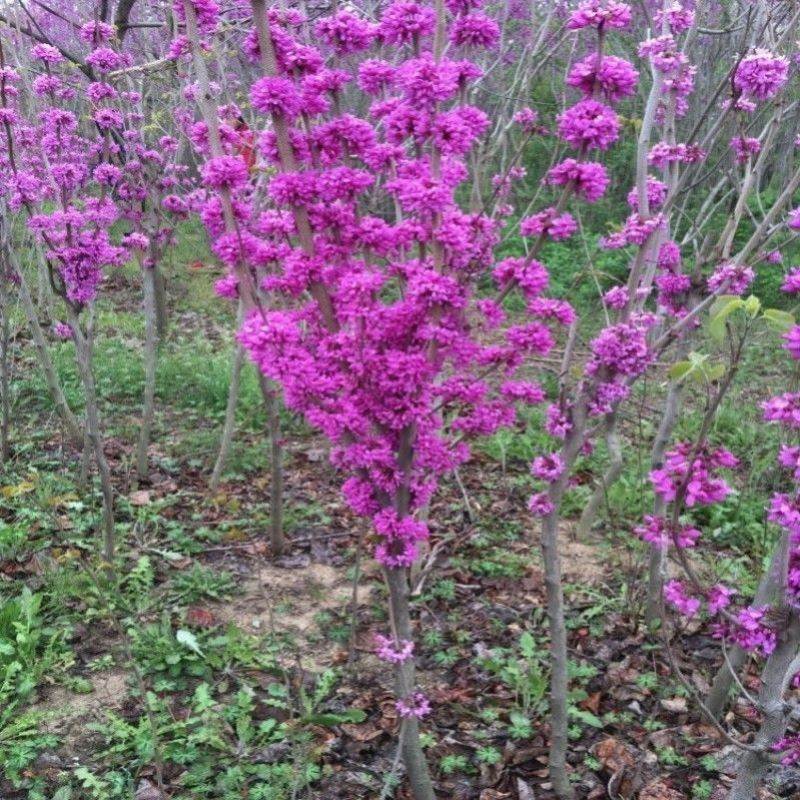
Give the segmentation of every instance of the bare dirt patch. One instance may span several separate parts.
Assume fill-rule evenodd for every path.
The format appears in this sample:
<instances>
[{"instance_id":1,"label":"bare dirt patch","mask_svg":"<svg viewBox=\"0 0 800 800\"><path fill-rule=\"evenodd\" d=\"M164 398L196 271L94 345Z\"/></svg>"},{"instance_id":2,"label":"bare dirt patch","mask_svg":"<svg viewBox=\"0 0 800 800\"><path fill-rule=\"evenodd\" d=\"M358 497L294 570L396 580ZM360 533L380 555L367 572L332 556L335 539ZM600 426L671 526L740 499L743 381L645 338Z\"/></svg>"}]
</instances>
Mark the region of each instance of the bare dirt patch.
<instances>
[{"instance_id":1,"label":"bare dirt patch","mask_svg":"<svg viewBox=\"0 0 800 800\"><path fill-rule=\"evenodd\" d=\"M119 708L127 695L127 682L129 673L124 670L111 670L106 672L87 676L93 687L91 692L83 693L76 693L62 686L51 686L44 690L41 699L33 706L36 712L43 714L43 728L48 732L59 736L63 743L62 753L69 758L85 748L87 734L86 723L101 720L107 711Z\"/></svg>"}]
</instances>

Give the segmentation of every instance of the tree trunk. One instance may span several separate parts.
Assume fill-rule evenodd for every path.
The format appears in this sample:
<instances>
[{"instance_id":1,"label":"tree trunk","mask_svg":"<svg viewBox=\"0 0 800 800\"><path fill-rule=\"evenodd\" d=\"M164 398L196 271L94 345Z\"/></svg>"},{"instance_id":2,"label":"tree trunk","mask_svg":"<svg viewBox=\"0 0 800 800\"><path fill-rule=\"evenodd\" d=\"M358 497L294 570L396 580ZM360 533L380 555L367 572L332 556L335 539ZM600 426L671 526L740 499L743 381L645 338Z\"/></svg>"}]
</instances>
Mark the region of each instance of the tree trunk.
<instances>
[{"instance_id":1,"label":"tree trunk","mask_svg":"<svg viewBox=\"0 0 800 800\"><path fill-rule=\"evenodd\" d=\"M800 617L792 610L790 623L783 639L766 662L762 675L762 688L759 694L759 703L763 710L763 722L752 744L761 751L745 751L740 760L736 779L728 796L728 800L754 800L767 772L770 762L766 756L770 755L774 744L784 736L789 717L789 707L784 702L784 693L793 676L789 673L793 670L800 645Z\"/></svg>"},{"instance_id":2,"label":"tree trunk","mask_svg":"<svg viewBox=\"0 0 800 800\"><path fill-rule=\"evenodd\" d=\"M407 717L402 720L401 737L401 750L404 764L414 800L436 800L427 764L426 758L421 746L419 734L419 723L417 717ZM386 576L389 592L389 600L395 635L398 640L413 641L413 637L408 596L409 589L405 569L386 569ZM397 698L401 699L413 696L416 689L414 658L409 658L395 666L395 690Z\"/></svg>"},{"instance_id":3,"label":"tree trunk","mask_svg":"<svg viewBox=\"0 0 800 800\"><path fill-rule=\"evenodd\" d=\"M270 516L270 535L271 547L273 554L278 555L283 554L285 547L285 539L283 529L283 449L281 437L280 408L280 402L277 389L264 375L260 374L260 385L266 408L271 450L270 467L271 473Z\"/></svg>"},{"instance_id":4,"label":"tree trunk","mask_svg":"<svg viewBox=\"0 0 800 800\"><path fill-rule=\"evenodd\" d=\"M661 619L662 598L664 573L666 566L666 548L651 544L648 571L648 581L645 611L645 624L650 628L656 627ZM674 380L669 387L662 418L651 451L651 469L662 468L666 450L677 422L681 405L682 385ZM660 495L655 495L653 510L654 516L663 516L667 507Z\"/></svg>"},{"instance_id":5,"label":"tree trunk","mask_svg":"<svg viewBox=\"0 0 800 800\"><path fill-rule=\"evenodd\" d=\"M551 668L550 691L550 715L551 737L548 766L554 792L563 800L571 800L574 794L567 770L566 759L568 747L568 659L562 576L558 540L558 528L562 501L569 484L569 477L584 441L586 422L585 407L580 402L573 408L572 429L565 438L561 453L564 469L560 477L549 486L548 497L553 510L543 518L541 544L544 565L548 623L550 635Z\"/></svg>"},{"instance_id":6,"label":"tree trunk","mask_svg":"<svg viewBox=\"0 0 800 800\"><path fill-rule=\"evenodd\" d=\"M54 404L56 411L61 419L67 436L73 445L82 447L83 439L83 432L77 419L67 403L60 381L52 361L47 344L38 317L36 309L25 277L14 255L9 251L10 266L17 277L19 282L18 287L21 302L30 326L31 333L48 389Z\"/></svg>"},{"instance_id":7,"label":"tree trunk","mask_svg":"<svg viewBox=\"0 0 800 800\"><path fill-rule=\"evenodd\" d=\"M623 470L624 464L619 436L617 430L617 413L608 414L605 438L610 459L609 464L593 494L582 513L578 524L577 535L583 541L591 531L599 510L606 498L609 489L619 478Z\"/></svg>"},{"instance_id":8,"label":"tree trunk","mask_svg":"<svg viewBox=\"0 0 800 800\"><path fill-rule=\"evenodd\" d=\"M566 759L568 744L568 708L567 704L568 684L567 662L568 657L560 558L558 544L558 527L559 513L556 509L543 520L541 545L544 563L548 624L550 636L551 668L550 693L550 712L551 740L549 754L549 772L554 791L559 798L572 799L573 793L566 767Z\"/></svg>"},{"instance_id":9,"label":"tree trunk","mask_svg":"<svg viewBox=\"0 0 800 800\"><path fill-rule=\"evenodd\" d=\"M159 342L166 337L168 325L168 315L166 291L166 285L163 271L158 262L154 260L151 269L153 274L155 314L157 335Z\"/></svg>"},{"instance_id":10,"label":"tree trunk","mask_svg":"<svg viewBox=\"0 0 800 800\"><path fill-rule=\"evenodd\" d=\"M243 367L245 354L242 344L237 344L232 366L225 417L218 453L209 483L209 487L212 493L217 493L225 465L229 455L235 429L235 420L241 380L241 372Z\"/></svg>"},{"instance_id":11,"label":"tree trunk","mask_svg":"<svg viewBox=\"0 0 800 800\"><path fill-rule=\"evenodd\" d=\"M727 661L722 664L715 676L706 701L706 706L715 719L719 719L725 707L734 679L732 669L737 673L741 670L747 659L748 653L739 646L734 646L729 653ZM784 533L776 544L772 554L768 568L760 580L752 605L757 607L765 605L769 602L780 583L778 574L783 554L788 544L787 534Z\"/></svg>"},{"instance_id":12,"label":"tree trunk","mask_svg":"<svg viewBox=\"0 0 800 800\"><path fill-rule=\"evenodd\" d=\"M84 388L86 408L86 432L91 445L99 473L103 503L103 554L106 561L113 564L115 549L114 493L109 465L104 452L102 432L97 402L96 387L92 367L92 333L90 325L86 336L81 327L78 315L70 308L69 314L75 342L77 367Z\"/></svg>"},{"instance_id":13,"label":"tree trunk","mask_svg":"<svg viewBox=\"0 0 800 800\"><path fill-rule=\"evenodd\" d=\"M0 264L0 402L2 406L2 417L0 421L0 463L4 463L10 457L10 417L11 413L10 392L10 308L7 278L7 271L3 269L4 265Z\"/></svg>"},{"instance_id":14,"label":"tree trunk","mask_svg":"<svg viewBox=\"0 0 800 800\"><path fill-rule=\"evenodd\" d=\"M145 325L144 370L144 393L142 417L137 449L136 471L138 480L145 480L148 475L148 449L150 444L155 408L155 398L158 336L157 328L156 277L154 269L144 267L142 271Z\"/></svg>"}]
</instances>

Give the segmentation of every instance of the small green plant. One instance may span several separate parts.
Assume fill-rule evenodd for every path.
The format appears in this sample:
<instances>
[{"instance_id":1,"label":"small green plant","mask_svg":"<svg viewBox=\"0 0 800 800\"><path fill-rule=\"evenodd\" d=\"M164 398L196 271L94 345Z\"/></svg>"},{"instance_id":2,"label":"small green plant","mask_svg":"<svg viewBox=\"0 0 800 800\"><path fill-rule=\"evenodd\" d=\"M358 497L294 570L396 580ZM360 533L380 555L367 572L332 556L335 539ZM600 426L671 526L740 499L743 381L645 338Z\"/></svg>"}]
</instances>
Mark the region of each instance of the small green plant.
<instances>
[{"instance_id":1,"label":"small green plant","mask_svg":"<svg viewBox=\"0 0 800 800\"><path fill-rule=\"evenodd\" d=\"M545 649L537 643L530 632L525 631L521 635L515 649L496 648L490 651L488 655L477 660L480 667L498 678L515 693L516 702L525 714L542 709L546 696L548 681L548 673L545 664Z\"/></svg>"},{"instance_id":2,"label":"small green plant","mask_svg":"<svg viewBox=\"0 0 800 800\"><path fill-rule=\"evenodd\" d=\"M64 647L62 633L45 626L40 613L42 596L31 592L28 587L24 587L18 597L5 602L0 608L0 722L10 717L12 711L29 698L43 675L53 670L57 663L65 665L69 653Z\"/></svg>"},{"instance_id":3,"label":"small green plant","mask_svg":"<svg viewBox=\"0 0 800 800\"><path fill-rule=\"evenodd\" d=\"M533 730L531 720L521 710L515 709L509 713L509 719L508 734L511 739L527 739L532 736Z\"/></svg>"},{"instance_id":4,"label":"small green plant","mask_svg":"<svg viewBox=\"0 0 800 800\"><path fill-rule=\"evenodd\" d=\"M4 711L0 713L0 762L5 777L18 789L29 783L24 773L27 767L34 762L42 751L55 747L58 743L58 738L53 735L40 732L39 726L42 715L30 712L9 716Z\"/></svg>"},{"instance_id":5,"label":"small green plant","mask_svg":"<svg viewBox=\"0 0 800 800\"><path fill-rule=\"evenodd\" d=\"M474 771L469 762L468 758L462 754L450 754L443 756L438 765L443 774L450 775L457 772L466 773Z\"/></svg>"},{"instance_id":6,"label":"small green plant","mask_svg":"<svg viewBox=\"0 0 800 800\"><path fill-rule=\"evenodd\" d=\"M476 757L479 762L490 765L494 765L500 763L502 760L502 752L495 747L489 746L477 748Z\"/></svg>"},{"instance_id":7,"label":"small green plant","mask_svg":"<svg viewBox=\"0 0 800 800\"><path fill-rule=\"evenodd\" d=\"M0 521L0 560L12 560L18 558L27 551L30 539L30 534L22 525L11 525L4 522Z\"/></svg>"},{"instance_id":8,"label":"small green plant","mask_svg":"<svg viewBox=\"0 0 800 800\"><path fill-rule=\"evenodd\" d=\"M226 571L218 571L196 564L186 571L177 573L171 581L168 596L175 601L186 604L192 604L205 600L224 600L234 594L236 585L232 575Z\"/></svg>"},{"instance_id":9,"label":"small green plant","mask_svg":"<svg viewBox=\"0 0 800 800\"><path fill-rule=\"evenodd\" d=\"M713 792L714 786L712 782L704 779L699 781L692 786L692 800L709 800Z\"/></svg>"},{"instance_id":10,"label":"small green plant","mask_svg":"<svg viewBox=\"0 0 800 800\"><path fill-rule=\"evenodd\" d=\"M684 766L689 763L687 758L679 753L671 746L665 746L667 747L657 748L656 753L659 762L665 766Z\"/></svg>"}]
</instances>

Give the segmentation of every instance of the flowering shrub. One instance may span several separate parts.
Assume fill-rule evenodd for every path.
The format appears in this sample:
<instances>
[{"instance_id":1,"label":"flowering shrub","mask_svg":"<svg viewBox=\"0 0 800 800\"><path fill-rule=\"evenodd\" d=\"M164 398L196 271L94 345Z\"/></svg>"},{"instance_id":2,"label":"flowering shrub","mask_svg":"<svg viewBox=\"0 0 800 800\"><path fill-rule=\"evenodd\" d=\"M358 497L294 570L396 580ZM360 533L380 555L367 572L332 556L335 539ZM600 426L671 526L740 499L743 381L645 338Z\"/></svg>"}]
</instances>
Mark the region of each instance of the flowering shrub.
<instances>
[{"instance_id":1,"label":"flowering shrub","mask_svg":"<svg viewBox=\"0 0 800 800\"><path fill-rule=\"evenodd\" d=\"M774 180L780 191L766 209L760 192L776 150L792 63L782 52L791 37L770 13L748 25L747 47L706 77L690 60L700 37L726 33L704 24L719 11L671 1L633 8L615 0L533 5L543 30L534 30L527 12L513 3L501 14L478 0L394 0L368 11L355 4L308 16L296 6L267 8L264 1L173 0L175 35L156 60L138 63L145 52L123 46L122 31L99 19L72 26L48 43L40 32L15 70L0 61L1 201L36 237L67 321L53 324L52 335L74 345L87 397L87 429L100 465L104 460L91 371L92 328L86 311L102 291L105 274L132 258L142 266L147 321L153 318L147 295L178 220L198 216L224 273L214 289L243 313L237 340L258 367L265 396L279 384L285 404L327 438L349 508L369 522L371 548L389 584L390 629L376 638L375 655L394 669L404 762L416 800L434 796L418 737L419 722L434 710L414 681L415 646L408 573L423 560L430 533L425 513L440 483L469 459L473 441L522 424L526 407L542 404L549 443L531 459L530 513L541 519L551 637L550 768L555 793L569 797L567 646L558 547L563 501L575 482L576 465L604 437L614 467L618 419L638 382L650 374L669 386L649 472L655 503L634 534L649 545L657 606L708 627L726 648L741 648L775 665L793 636L800 583L800 501L793 490L776 494L767 514L788 545L780 601L751 601L722 582L698 579L686 551L707 546L697 509L724 502L739 464L731 451L711 444L710 423L738 368L745 340L761 320L779 324L784 352L800 359L800 329L785 312L765 311L750 293L760 268L781 270L782 250L800 228L800 208L790 209L800 173ZM550 287L550 254L584 252L599 314L585 319ZM693 376L707 389L708 421L698 436L673 443L681 384ZM183 85L173 120L147 110L148 98L131 86L164 65ZM800 425L800 395L789 391L765 402L764 417L793 433ZM551 57L564 86L552 93L558 107L540 101L533 80ZM689 348L701 342L705 318L711 339L731 349L725 368ZM795 759L796 741L771 735L751 752ZM778 454L788 482L800 477L800 446L791 439ZM185 141L198 161L196 186L178 161ZM150 362L142 429L152 417L155 366ZM789 267L782 288L800 293L800 267ZM595 244L614 266L608 274L593 263ZM677 559L685 575L666 575L666 556ZM146 437L140 441L138 472L146 471ZM512 86L504 85L518 56L523 60ZM517 189L534 189L524 210ZM522 163L538 169L534 188ZM249 63L233 70L231 52ZM622 165L636 139L632 163Z\"/></svg>"}]
</instances>

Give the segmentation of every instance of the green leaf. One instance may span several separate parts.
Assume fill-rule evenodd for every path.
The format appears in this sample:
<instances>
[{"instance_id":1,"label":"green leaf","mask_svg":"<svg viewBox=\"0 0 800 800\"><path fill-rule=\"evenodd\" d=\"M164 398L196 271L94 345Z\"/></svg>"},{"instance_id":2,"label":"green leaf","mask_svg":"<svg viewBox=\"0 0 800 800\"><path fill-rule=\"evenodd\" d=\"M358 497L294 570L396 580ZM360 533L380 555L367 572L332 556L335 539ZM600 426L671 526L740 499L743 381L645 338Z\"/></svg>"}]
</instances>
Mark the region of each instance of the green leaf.
<instances>
[{"instance_id":1,"label":"green leaf","mask_svg":"<svg viewBox=\"0 0 800 800\"><path fill-rule=\"evenodd\" d=\"M705 372L705 376L708 381L715 381L720 379L725 373L726 368L724 364L716 364L712 366L707 368Z\"/></svg>"},{"instance_id":2,"label":"green leaf","mask_svg":"<svg viewBox=\"0 0 800 800\"><path fill-rule=\"evenodd\" d=\"M310 714L303 717L303 721L313 724L316 724L330 727L344 723L361 723L366 719L367 715L362 709L351 709L341 712L320 713Z\"/></svg>"},{"instance_id":3,"label":"green leaf","mask_svg":"<svg viewBox=\"0 0 800 800\"><path fill-rule=\"evenodd\" d=\"M725 338L726 326L726 321L731 314L744 306L744 302L740 297L733 295L722 295L713 303L711 308L708 328L711 336L718 342L722 342Z\"/></svg>"},{"instance_id":4,"label":"green leaf","mask_svg":"<svg viewBox=\"0 0 800 800\"><path fill-rule=\"evenodd\" d=\"M525 630L520 637L519 644L520 650L523 656L528 659L531 659L535 657L537 649L535 640L531 633Z\"/></svg>"},{"instance_id":5,"label":"green leaf","mask_svg":"<svg viewBox=\"0 0 800 800\"><path fill-rule=\"evenodd\" d=\"M200 647L196 637L191 631L184 629L179 629L176 633L176 638L177 642L190 650L203 657L203 653Z\"/></svg>"},{"instance_id":6,"label":"green leaf","mask_svg":"<svg viewBox=\"0 0 800 800\"><path fill-rule=\"evenodd\" d=\"M588 711L574 707L570 707L568 710L569 715L581 722L596 728L604 728L604 722L594 714Z\"/></svg>"},{"instance_id":7,"label":"green leaf","mask_svg":"<svg viewBox=\"0 0 800 800\"><path fill-rule=\"evenodd\" d=\"M761 302L758 297L754 295L750 295L744 303L744 308L747 314L752 318L756 317L761 308Z\"/></svg>"},{"instance_id":8,"label":"green leaf","mask_svg":"<svg viewBox=\"0 0 800 800\"><path fill-rule=\"evenodd\" d=\"M796 324L794 315L788 312L777 309L766 309L762 315L764 319L770 327L779 332L787 332Z\"/></svg>"}]
</instances>

